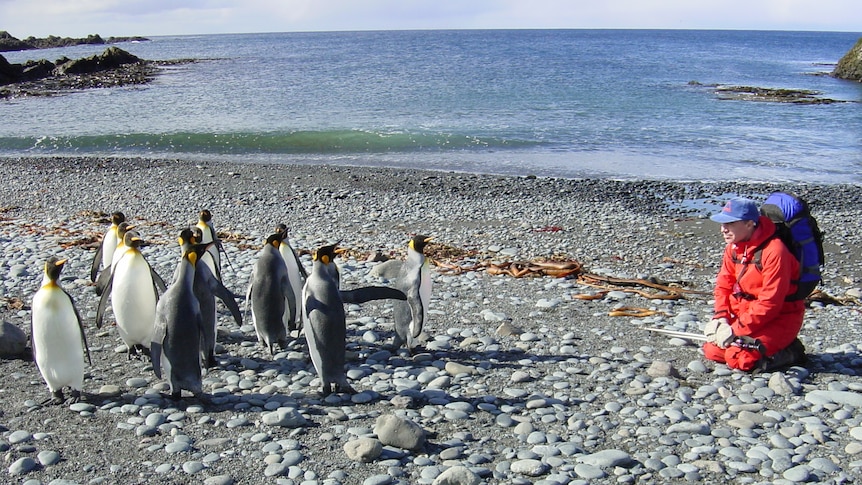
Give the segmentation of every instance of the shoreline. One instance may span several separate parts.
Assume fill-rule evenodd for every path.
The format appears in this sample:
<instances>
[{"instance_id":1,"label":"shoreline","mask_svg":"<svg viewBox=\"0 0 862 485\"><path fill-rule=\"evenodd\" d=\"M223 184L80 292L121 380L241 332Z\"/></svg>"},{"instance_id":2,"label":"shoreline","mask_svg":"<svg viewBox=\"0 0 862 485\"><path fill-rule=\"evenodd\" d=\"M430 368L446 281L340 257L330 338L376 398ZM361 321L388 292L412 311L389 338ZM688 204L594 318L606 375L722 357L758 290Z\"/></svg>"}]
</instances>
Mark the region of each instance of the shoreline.
<instances>
[{"instance_id":1,"label":"shoreline","mask_svg":"<svg viewBox=\"0 0 862 485\"><path fill-rule=\"evenodd\" d=\"M105 215L119 209L139 225L148 260L163 277L172 274L177 258L176 233L208 207L232 262L224 271L225 286L242 295L261 243L277 222L288 224L294 248L307 250L337 240L352 251L339 260L345 288L378 283L365 256L377 251L401 258L410 233L429 234L441 248L456 249L463 262L529 260L559 256L579 261L592 273L626 277L653 277L699 290L711 290L723 244L705 208L685 206L690 199L721 206L726 192L756 195L763 185L553 179L357 167L75 157L71 158L1 158L0 271L4 276L2 319L26 331L29 319L28 305L41 277L41 264L50 253L71 258L61 283L76 299L93 355L84 383L86 401L79 406L34 406L49 394L32 360L2 359L0 393L7 404L0 416L1 446L15 480L135 483L196 480L210 484L318 481L325 484L431 483L453 467L463 467L487 483L643 483L664 481L774 483L806 481L841 483L862 480L862 419L854 396L862 396L862 320L857 306L816 306L807 312L802 336L811 360L806 368L753 376L704 361L696 345L651 335L642 328L654 326L694 332L712 311L708 294L675 300L651 299L618 289L605 294L579 281L556 278L517 278L480 271L454 273L432 266L434 290L424 352L417 357L386 348L392 334L391 309L385 302L348 306L348 372L358 394L321 398L302 338L272 358L256 341L249 321L238 327L220 304L216 366L204 376L208 399L164 399L165 382L154 377L148 360L129 360L112 324L97 330L92 324L97 300L88 281L93 239L106 229ZM858 185L799 185L827 236L826 292L839 297L862 286L862 236L854 231L862 211ZM384 443L382 454L367 463L348 456L344 446L361 439L380 440L376 418L390 414L409 419L424 429L428 444L413 451ZM289 408L306 419L298 428L273 425L270 412ZM609 314L627 306L656 312L646 317L616 317ZM23 308L10 305L12 297L22 300Z\"/></svg>"}]
</instances>

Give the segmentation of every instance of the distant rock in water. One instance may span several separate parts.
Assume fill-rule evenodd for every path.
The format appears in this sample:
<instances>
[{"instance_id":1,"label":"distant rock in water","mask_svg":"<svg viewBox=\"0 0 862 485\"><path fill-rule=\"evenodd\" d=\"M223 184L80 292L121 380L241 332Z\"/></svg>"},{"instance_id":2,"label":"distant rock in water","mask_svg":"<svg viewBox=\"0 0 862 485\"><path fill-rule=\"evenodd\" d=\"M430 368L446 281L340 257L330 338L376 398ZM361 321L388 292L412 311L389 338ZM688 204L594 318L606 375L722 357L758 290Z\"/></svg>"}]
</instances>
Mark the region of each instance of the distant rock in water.
<instances>
[{"instance_id":1,"label":"distant rock in water","mask_svg":"<svg viewBox=\"0 0 862 485\"><path fill-rule=\"evenodd\" d=\"M147 38L135 36L129 37L110 37L106 40L97 34L90 35L85 38L72 38L66 37L50 36L43 38L38 38L31 36L23 40L20 40L12 36L6 31L0 31L0 52L53 48L87 44L94 45L100 45L134 41L147 41Z\"/></svg>"},{"instance_id":2,"label":"distant rock in water","mask_svg":"<svg viewBox=\"0 0 862 485\"><path fill-rule=\"evenodd\" d=\"M848 53L843 56L836 66L832 73L833 76L838 78L862 82L862 38L860 38L855 45Z\"/></svg>"},{"instance_id":3,"label":"distant rock in water","mask_svg":"<svg viewBox=\"0 0 862 485\"><path fill-rule=\"evenodd\" d=\"M51 96L67 91L141 84L149 83L159 71L159 66L196 62L191 59L168 61L153 61L143 60L117 47L110 47L100 54L75 60L64 57L53 63L47 60L28 61L23 64L11 64L0 54L0 99L33 96Z\"/></svg>"},{"instance_id":4,"label":"distant rock in water","mask_svg":"<svg viewBox=\"0 0 862 485\"><path fill-rule=\"evenodd\" d=\"M101 54L75 60L71 60L67 58L63 58L57 61L54 71L54 75L83 74L92 73L111 69L115 69L127 64L131 64L141 62L141 59L123 50L116 47L110 47Z\"/></svg>"}]
</instances>

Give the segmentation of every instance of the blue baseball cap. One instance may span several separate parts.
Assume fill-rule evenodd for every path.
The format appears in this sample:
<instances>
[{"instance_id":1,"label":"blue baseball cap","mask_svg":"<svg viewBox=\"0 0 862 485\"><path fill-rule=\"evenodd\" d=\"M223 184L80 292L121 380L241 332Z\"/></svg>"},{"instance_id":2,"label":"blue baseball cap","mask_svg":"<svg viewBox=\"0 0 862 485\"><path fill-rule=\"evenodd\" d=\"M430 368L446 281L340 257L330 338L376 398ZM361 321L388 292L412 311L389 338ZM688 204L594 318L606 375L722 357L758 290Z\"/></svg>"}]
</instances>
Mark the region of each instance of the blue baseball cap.
<instances>
[{"instance_id":1,"label":"blue baseball cap","mask_svg":"<svg viewBox=\"0 0 862 485\"><path fill-rule=\"evenodd\" d=\"M756 203L752 200L744 198L731 198L725 205L720 212L715 214L710 217L711 220L720 223L729 223L744 220L748 220L758 222L760 216L760 212Z\"/></svg>"}]
</instances>

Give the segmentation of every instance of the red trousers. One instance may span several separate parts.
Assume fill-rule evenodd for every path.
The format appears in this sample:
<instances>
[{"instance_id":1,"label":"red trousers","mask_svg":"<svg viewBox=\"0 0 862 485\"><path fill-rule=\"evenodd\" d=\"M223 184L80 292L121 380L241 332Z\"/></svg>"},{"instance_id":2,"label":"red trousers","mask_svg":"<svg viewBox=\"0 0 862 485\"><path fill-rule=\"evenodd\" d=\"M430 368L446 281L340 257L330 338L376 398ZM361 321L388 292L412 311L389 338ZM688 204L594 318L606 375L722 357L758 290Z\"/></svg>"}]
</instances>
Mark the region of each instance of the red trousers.
<instances>
[{"instance_id":1,"label":"red trousers","mask_svg":"<svg viewBox=\"0 0 862 485\"><path fill-rule=\"evenodd\" d=\"M753 339L759 340L766 350L766 356L771 356L789 346L797 337L802 325L802 318L805 310L804 303L800 301L793 304L793 313L785 313L781 315L780 319L748 335ZM728 365L728 367L750 372L763 356L759 350L743 348L731 345L723 349L707 341L703 346L704 357L710 360ZM745 335L733 321L731 325L735 335Z\"/></svg>"}]
</instances>

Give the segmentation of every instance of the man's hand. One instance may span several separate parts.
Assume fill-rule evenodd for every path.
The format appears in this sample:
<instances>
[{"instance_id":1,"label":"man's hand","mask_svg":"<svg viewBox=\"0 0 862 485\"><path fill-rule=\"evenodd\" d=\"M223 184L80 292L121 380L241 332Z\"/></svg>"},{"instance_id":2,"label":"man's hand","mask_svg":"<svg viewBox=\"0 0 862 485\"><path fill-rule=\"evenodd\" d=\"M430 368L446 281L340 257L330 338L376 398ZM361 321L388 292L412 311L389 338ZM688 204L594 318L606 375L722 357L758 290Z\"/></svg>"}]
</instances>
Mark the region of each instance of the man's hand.
<instances>
[{"instance_id":1,"label":"man's hand","mask_svg":"<svg viewBox=\"0 0 862 485\"><path fill-rule=\"evenodd\" d=\"M707 341L712 343L721 348L727 348L733 340L734 337L732 329L726 318L720 318L709 321L704 330L704 334L707 338Z\"/></svg>"}]
</instances>

